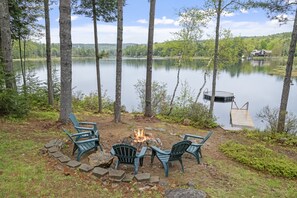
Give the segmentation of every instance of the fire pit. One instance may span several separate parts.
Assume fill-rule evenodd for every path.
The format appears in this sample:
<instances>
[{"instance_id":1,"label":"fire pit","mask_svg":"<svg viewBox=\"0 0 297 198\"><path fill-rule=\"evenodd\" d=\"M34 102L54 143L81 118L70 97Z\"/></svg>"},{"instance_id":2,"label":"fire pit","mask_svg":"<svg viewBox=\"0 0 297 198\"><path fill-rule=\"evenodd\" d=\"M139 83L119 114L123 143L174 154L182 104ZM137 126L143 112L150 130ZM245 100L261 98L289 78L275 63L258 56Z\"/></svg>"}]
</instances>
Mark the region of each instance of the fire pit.
<instances>
[{"instance_id":1,"label":"fire pit","mask_svg":"<svg viewBox=\"0 0 297 198\"><path fill-rule=\"evenodd\" d=\"M137 150L139 150L144 146L148 147L150 146L154 146L161 147L162 145L162 143L160 139L158 138L154 138L152 133L146 133L143 128L138 128L133 130L133 134L128 137L124 138L122 142L123 143L131 145L137 148Z\"/></svg>"}]
</instances>

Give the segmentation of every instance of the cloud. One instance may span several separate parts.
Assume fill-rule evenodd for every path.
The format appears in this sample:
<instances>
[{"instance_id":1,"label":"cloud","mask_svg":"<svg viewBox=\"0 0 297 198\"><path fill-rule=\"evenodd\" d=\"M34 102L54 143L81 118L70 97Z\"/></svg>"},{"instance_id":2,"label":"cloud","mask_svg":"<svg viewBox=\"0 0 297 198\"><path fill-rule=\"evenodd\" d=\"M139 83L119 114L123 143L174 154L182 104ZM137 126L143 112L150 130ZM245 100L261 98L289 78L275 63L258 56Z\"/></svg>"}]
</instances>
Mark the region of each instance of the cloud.
<instances>
[{"instance_id":1,"label":"cloud","mask_svg":"<svg viewBox=\"0 0 297 198\"><path fill-rule=\"evenodd\" d=\"M138 20L137 21L137 22L143 24L147 24L149 22L145 19L140 19Z\"/></svg>"},{"instance_id":2,"label":"cloud","mask_svg":"<svg viewBox=\"0 0 297 198\"><path fill-rule=\"evenodd\" d=\"M176 23L175 22L175 20L166 18L166 16L164 16L160 19L156 18L155 20L155 24L157 25L159 24L168 25Z\"/></svg>"}]
</instances>

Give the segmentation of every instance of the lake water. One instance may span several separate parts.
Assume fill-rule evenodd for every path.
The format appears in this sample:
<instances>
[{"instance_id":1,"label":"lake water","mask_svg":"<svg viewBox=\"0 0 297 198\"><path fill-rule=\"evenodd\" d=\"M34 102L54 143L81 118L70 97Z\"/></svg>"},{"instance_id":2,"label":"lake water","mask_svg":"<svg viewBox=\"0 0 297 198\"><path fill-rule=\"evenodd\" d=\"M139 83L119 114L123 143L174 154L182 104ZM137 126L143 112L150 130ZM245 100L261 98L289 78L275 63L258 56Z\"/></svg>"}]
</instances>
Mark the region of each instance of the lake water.
<instances>
[{"instance_id":1,"label":"lake water","mask_svg":"<svg viewBox=\"0 0 297 198\"><path fill-rule=\"evenodd\" d=\"M249 111L257 128L263 129L265 125L258 119L256 115L263 107L267 106L275 108L279 108L282 87L283 85L283 77L269 75L269 71L280 64L278 61L265 61L246 61L240 64L221 70L218 75L217 82L217 91L226 91L234 93L236 102L240 108L245 102L249 102ZM137 111L139 106L140 101L138 95L134 86L138 80L144 80L146 75L146 60L136 59L124 59L122 71L122 105L125 105L128 111ZM72 85L75 92L81 92L85 94L96 92L96 75L95 60L86 59L84 60L73 60L73 74ZM176 82L177 69L175 60L167 60L161 59L159 60L154 60L153 67L153 81L167 84L167 93L172 95ZM197 60L196 62L190 63L180 71L180 82L187 82L193 92L194 99L203 83L203 76L204 72L203 65L207 64ZM115 60L100 60L102 90L112 99L114 99L115 91L115 82L116 64ZM215 103L214 109L214 113L217 118L217 122L225 127L230 126L230 115L231 103ZM296 100L297 94L296 86L297 82L294 78L290 91L290 95L288 105L288 111L297 115L297 104ZM38 63L39 65L35 70L36 76L41 80L46 80L46 68L45 63ZM206 89L211 90L212 75L207 77ZM205 105L209 105L209 101L204 101L201 94L199 101ZM58 63L53 66L59 71L60 66ZM180 83L179 92L181 87Z\"/></svg>"}]
</instances>

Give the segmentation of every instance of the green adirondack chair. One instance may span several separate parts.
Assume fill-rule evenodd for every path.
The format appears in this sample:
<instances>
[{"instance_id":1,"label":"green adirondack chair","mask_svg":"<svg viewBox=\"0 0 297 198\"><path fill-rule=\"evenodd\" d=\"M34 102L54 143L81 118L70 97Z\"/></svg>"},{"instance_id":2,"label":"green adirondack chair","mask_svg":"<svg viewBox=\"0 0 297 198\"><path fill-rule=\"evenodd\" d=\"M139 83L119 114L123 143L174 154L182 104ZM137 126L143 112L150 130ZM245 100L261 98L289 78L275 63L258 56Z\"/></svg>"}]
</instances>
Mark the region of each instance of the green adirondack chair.
<instances>
[{"instance_id":1,"label":"green adirondack chair","mask_svg":"<svg viewBox=\"0 0 297 198\"><path fill-rule=\"evenodd\" d=\"M69 116L69 118L77 132L79 133L86 132L92 132L92 135L96 138L98 138L98 142L100 150L103 151L102 147L100 143L100 135L99 131L95 122L79 122L76 117L73 113L70 113Z\"/></svg>"},{"instance_id":2,"label":"green adirondack chair","mask_svg":"<svg viewBox=\"0 0 297 198\"><path fill-rule=\"evenodd\" d=\"M110 150L111 155L116 156L118 159L115 168L116 170L120 164L129 164L134 165L134 174L136 175L138 173L139 163L141 167L143 164L143 160L147 147L142 147L140 153L137 153L137 149L134 147L130 145L120 143L122 144L117 144L113 145L111 151Z\"/></svg>"},{"instance_id":3,"label":"green adirondack chair","mask_svg":"<svg viewBox=\"0 0 297 198\"><path fill-rule=\"evenodd\" d=\"M89 132L83 132L75 134L71 134L71 133L64 129L63 130L67 135L73 143L73 149L72 156L77 150L77 161L80 161L81 156L85 153L93 149L97 150L97 148L99 145L98 140L97 138L93 138L91 133ZM85 139L88 138L90 139ZM75 136L75 140L74 138Z\"/></svg>"},{"instance_id":4,"label":"green adirondack chair","mask_svg":"<svg viewBox=\"0 0 297 198\"><path fill-rule=\"evenodd\" d=\"M153 163L155 155L156 156L162 164L164 168L165 172L165 176L168 177L168 175L169 163L173 161L179 161L181 165L182 169L182 172L184 172L184 169L182 159L182 155L186 152L187 148L191 145L191 141L185 140L177 143L172 146L171 150L166 150L164 151L155 146L151 146L152 151L151 160L151 164Z\"/></svg>"},{"instance_id":5,"label":"green adirondack chair","mask_svg":"<svg viewBox=\"0 0 297 198\"><path fill-rule=\"evenodd\" d=\"M189 134L185 134L184 139L184 140L188 140L192 138L194 139L198 139L201 141L198 143L192 143L186 151L188 153L194 155L196 159L198 164L200 164L200 158L202 158L202 155L201 148L203 145L210 137L213 133L212 131L209 131L207 135L205 137L196 135Z\"/></svg>"}]
</instances>

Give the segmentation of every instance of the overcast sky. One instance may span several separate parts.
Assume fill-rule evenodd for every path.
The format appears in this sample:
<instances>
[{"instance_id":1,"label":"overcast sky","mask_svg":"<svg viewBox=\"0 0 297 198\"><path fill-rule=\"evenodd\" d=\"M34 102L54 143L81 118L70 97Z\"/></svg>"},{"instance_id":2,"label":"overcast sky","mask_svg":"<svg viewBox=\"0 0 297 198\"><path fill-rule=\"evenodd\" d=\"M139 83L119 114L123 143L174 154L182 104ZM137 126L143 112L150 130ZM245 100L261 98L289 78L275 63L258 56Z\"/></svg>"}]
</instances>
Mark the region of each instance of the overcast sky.
<instances>
[{"instance_id":1,"label":"overcast sky","mask_svg":"<svg viewBox=\"0 0 297 198\"><path fill-rule=\"evenodd\" d=\"M264 11L254 9L250 10L243 10L232 13L225 13L221 20L221 28L232 30L231 31L234 36L260 36L292 31L293 22L280 26L278 22L269 20ZM182 8L193 7L202 7L202 1L196 0L157 0L156 6L154 42L161 42L173 39L172 33L177 32L180 28L178 24L178 13ZM126 0L127 5L124 8L124 28L123 43L147 43L148 31L149 5L148 0ZM93 28L93 24L91 19L80 15L72 15L72 43L94 43ZM99 43L116 43L116 35L117 23L104 23L98 22L98 29ZM52 6L51 15L51 34L53 43L59 43L59 15L58 6ZM215 21L211 21L205 29L203 38L214 35L215 30ZM45 37L40 41L45 43ZM44 21L40 19L40 23L44 23Z\"/></svg>"}]
</instances>

